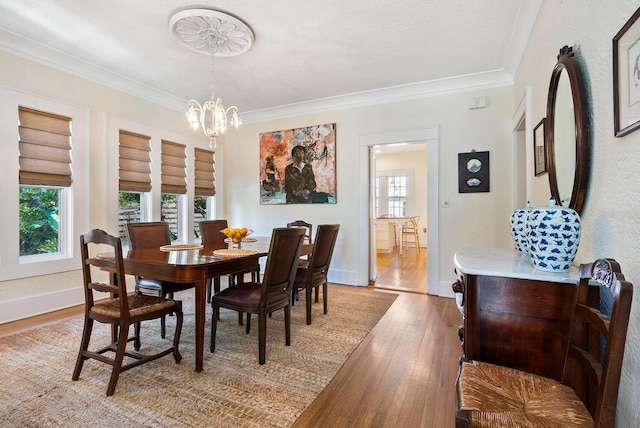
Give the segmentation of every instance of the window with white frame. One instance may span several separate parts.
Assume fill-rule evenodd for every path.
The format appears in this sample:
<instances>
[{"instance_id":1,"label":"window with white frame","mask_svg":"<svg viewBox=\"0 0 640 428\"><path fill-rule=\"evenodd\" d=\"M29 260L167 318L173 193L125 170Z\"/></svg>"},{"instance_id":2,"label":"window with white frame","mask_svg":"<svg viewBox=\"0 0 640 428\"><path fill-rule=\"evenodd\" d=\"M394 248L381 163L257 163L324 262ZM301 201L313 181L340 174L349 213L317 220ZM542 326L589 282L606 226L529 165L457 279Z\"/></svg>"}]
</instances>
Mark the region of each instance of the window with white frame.
<instances>
[{"instance_id":1,"label":"window with white frame","mask_svg":"<svg viewBox=\"0 0 640 428\"><path fill-rule=\"evenodd\" d=\"M211 215L213 211L213 196L215 196L215 175L214 152L198 148L194 148L194 153L194 190L194 238L200 239L200 235L199 222L214 217Z\"/></svg>"},{"instance_id":2,"label":"window with white frame","mask_svg":"<svg viewBox=\"0 0 640 428\"><path fill-rule=\"evenodd\" d=\"M186 175L186 146L181 144L165 140L161 140L161 204L160 208L161 220L169 224L172 241L186 241L182 235L185 214L184 209L187 190Z\"/></svg>"},{"instance_id":3,"label":"window with white frame","mask_svg":"<svg viewBox=\"0 0 640 428\"><path fill-rule=\"evenodd\" d=\"M397 217L406 217L411 210L413 203L410 188L412 177L412 171L395 171L393 172L380 172L376 178L375 201L376 217L384 216Z\"/></svg>"},{"instance_id":4,"label":"window with white frame","mask_svg":"<svg viewBox=\"0 0 640 428\"><path fill-rule=\"evenodd\" d=\"M118 206L118 225L119 233L124 245L128 245L128 238L126 232L126 224L133 222L141 222L145 217L145 193L151 192L150 137L140 134L120 129L119 134L119 183Z\"/></svg>"},{"instance_id":5,"label":"window with white frame","mask_svg":"<svg viewBox=\"0 0 640 428\"><path fill-rule=\"evenodd\" d=\"M6 142L0 151L0 168L3 172L3 179L0 183L3 209L0 215L0 280L15 279L79 269L79 246L77 236L86 232L88 224L89 201L86 181L88 161L88 109L37 97L0 87L0 138Z\"/></svg>"}]
</instances>

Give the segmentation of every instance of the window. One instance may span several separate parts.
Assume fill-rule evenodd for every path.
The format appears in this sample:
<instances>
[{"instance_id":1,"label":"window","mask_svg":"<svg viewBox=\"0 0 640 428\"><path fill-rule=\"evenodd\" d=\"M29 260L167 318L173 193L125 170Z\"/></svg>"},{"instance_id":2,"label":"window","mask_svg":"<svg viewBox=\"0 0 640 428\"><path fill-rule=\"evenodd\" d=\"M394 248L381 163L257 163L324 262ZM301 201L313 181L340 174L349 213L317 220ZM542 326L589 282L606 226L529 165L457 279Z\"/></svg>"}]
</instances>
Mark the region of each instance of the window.
<instances>
[{"instance_id":1,"label":"window","mask_svg":"<svg viewBox=\"0 0 640 428\"><path fill-rule=\"evenodd\" d=\"M182 206L187 194L186 175L186 145L171 142L166 140L161 140L161 207L160 205L161 221L168 222L172 241L177 240L183 241L181 232L184 224L184 212Z\"/></svg>"},{"instance_id":2,"label":"window","mask_svg":"<svg viewBox=\"0 0 640 428\"><path fill-rule=\"evenodd\" d=\"M408 205L410 205L409 192L409 185L411 177L410 173L402 173L398 172L393 174L385 173L387 175L381 175L376 177L375 201L376 217L383 215L395 217L406 217L408 212Z\"/></svg>"},{"instance_id":3,"label":"window","mask_svg":"<svg viewBox=\"0 0 640 428\"><path fill-rule=\"evenodd\" d=\"M20 192L19 215L19 252L22 262L29 262L28 256L41 254L68 253L69 249L62 233L61 220L64 222L69 207L61 202L64 189L72 185L71 158L71 118L19 106L18 110L19 124L19 176Z\"/></svg>"},{"instance_id":4,"label":"window","mask_svg":"<svg viewBox=\"0 0 640 428\"><path fill-rule=\"evenodd\" d=\"M141 221L144 217L144 204L145 198L141 198L143 193L151 191L150 162L150 137L123 130L119 130L119 185L118 208L118 223L119 233L124 245L128 245L126 230L126 224Z\"/></svg>"},{"instance_id":5,"label":"window","mask_svg":"<svg viewBox=\"0 0 640 428\"><path fill-rule=\"evenodd\" d=\"M198 148L195 148L194 152L195 164L195 186L194 209L194 238L200 238L199 222L208 218L213 218L208 214L213 212L213 207L212 198L215 194L215 169L214 152Z\"/></svg>"},{"instance_id":6,"label":"window","mask_svg":"<svg viewBox=\"0 0 640 428\"><path fill-rule=\"evenodd\" d=\"M89 226L89 204L88 183L89 109L0 87L0 140L6 143L1 145L0 166L3 178L0 182L3 209L0 215L0 281L31 277L78 270L80 265L78 236L86 232Z\"/></svg>"}]
</instances>

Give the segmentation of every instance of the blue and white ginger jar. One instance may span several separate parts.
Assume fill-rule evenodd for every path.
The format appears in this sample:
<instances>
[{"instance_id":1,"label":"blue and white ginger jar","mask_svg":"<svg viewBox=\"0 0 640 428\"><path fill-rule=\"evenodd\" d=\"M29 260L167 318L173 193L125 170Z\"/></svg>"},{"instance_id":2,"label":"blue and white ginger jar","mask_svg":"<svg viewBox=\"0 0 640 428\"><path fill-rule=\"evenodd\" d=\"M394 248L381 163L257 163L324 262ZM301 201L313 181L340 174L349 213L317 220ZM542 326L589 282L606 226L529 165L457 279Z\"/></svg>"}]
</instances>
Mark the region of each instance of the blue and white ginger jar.
<instances>
[{"instance_id":1,"label":"blue and white ginger jar","mask_svg":"<svg viewBox=\"0 0 640 428\"><path fill-rule=\"evenodd\" d=\"M529 251L534 267L541 270L556 272L567 272L571 266L577 252L581 234L580 218L577 212L570 208L557 206L555 199L551 198L547 207L535 208L530 211L527 223L529 231Z\"/></svg>"},{"instance_id":2,"label":"blue and white ginger jar","mask_svg":"<svg viewBox=\"0 0 640 428\"><path fill-rule=\"evenodd\" d=\"M531 204L528 200L526 206L527 207L514 211L510 218L511 233L514 240L515 248L520 252L527 254L529 254L528 230L527 227L528 216L531 209Z\"/></svg>"}]
</instances>

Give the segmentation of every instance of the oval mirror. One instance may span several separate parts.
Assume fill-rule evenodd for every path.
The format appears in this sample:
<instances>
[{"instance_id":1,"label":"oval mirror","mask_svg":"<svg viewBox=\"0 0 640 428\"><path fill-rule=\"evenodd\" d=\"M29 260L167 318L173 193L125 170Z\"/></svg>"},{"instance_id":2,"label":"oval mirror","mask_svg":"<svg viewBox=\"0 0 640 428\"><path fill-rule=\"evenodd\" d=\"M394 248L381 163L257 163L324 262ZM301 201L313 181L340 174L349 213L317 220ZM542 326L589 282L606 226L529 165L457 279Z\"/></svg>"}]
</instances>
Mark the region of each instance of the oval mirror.
<instances>
[{"instance_id":1,"label":"oval mirror","mask_svg":"<svg viewBox=\"0 0 640 428\"><path fill-rule=\"evenodd\" d=\"M558 204L565 204L580 214L584 203L590 171L590 134L588 108L582 75L579 64L571 47L565 46L560 51L557 62L552 73L547 100L547 148L546 157L551 195L555 198Z\"/></svg>"}]
</instances>

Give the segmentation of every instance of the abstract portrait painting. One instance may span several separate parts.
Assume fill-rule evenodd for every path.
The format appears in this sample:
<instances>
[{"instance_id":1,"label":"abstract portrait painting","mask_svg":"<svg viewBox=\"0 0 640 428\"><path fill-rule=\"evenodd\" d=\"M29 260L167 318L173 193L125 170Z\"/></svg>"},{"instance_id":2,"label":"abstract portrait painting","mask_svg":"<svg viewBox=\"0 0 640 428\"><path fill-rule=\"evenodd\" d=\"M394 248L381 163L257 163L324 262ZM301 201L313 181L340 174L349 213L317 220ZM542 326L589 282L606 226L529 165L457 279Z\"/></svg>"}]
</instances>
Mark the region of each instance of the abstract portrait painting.
<instances>
[{"instance_id":1,"label":"abstract portrait painting","mask_svg":"<svg viewBox=\"0 0 640 428\"><path fill-rule=\"evenodd\" d=\"M264 133L260 133L260 204L293 204L336 203L336 127L334 123Z\"/></svg>"}]
</instances>

